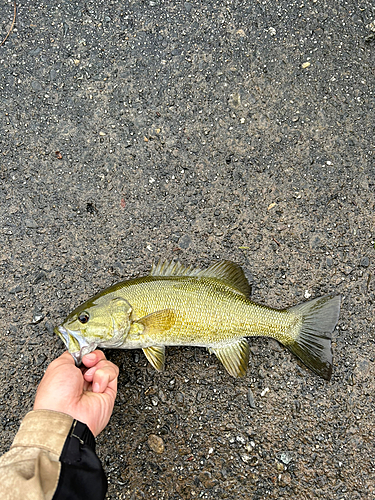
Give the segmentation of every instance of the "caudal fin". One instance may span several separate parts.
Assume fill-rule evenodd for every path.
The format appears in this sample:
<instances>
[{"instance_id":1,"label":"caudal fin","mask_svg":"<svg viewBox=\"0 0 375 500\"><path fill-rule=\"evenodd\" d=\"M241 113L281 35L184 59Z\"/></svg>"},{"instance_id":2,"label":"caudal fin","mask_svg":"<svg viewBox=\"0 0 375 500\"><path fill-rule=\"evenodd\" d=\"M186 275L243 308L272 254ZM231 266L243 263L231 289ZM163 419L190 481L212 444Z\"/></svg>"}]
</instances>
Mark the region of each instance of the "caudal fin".
<instances>
[{"instance_id":1,"label":"caudal fin","mask_svg":"<svg viewBox=\"0 0 375 500\"><path fill-rule=\"evenodd\" d=\"M290 351L296 355L304 364L326 380L330 380L332 372L332 354L331 341L332 333L338 321L340 309L341 296L327 295L290 308L289 311L300 317L302 321L299 331L293 342L287 345Z\"/></svg>"}]
</instances>

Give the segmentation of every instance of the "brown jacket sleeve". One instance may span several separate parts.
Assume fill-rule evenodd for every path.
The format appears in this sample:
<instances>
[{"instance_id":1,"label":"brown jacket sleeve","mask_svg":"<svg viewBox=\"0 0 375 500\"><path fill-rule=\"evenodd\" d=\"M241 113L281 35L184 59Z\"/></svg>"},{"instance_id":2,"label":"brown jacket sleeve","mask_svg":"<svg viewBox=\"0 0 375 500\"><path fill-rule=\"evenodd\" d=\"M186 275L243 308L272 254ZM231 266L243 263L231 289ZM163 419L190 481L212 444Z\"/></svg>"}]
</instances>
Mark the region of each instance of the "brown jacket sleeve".
<instances>
[{"instance_id":1,"label":"brown jacket sleeve","mask_svg":"<svg viewBox=\"0 0 375 500\"><path fill-rule=\"evenodd\" d=\"M47 410L37 410L27 414L23 420L9 452L0 458L0 500L104 500L107 489L107 482L103 468L95 452L95 439L87 425L74 419L68 415Z\"/></svg>"},{"instance_id":2,"label":"brown jacket sleeve","mask_svg":"<svg viewBox=\"0 0 375 500\"><path fill-rule=\"evenodd\" d=\"M58 484L61 468L61 463L59 459L69 432L73 422L73 418L66 414L45 410L37 410L27 414L24 419L9 451L0 458L0 495L3 500L23 499L28 500L51 500Z\"/></svg>"}]
</instances>

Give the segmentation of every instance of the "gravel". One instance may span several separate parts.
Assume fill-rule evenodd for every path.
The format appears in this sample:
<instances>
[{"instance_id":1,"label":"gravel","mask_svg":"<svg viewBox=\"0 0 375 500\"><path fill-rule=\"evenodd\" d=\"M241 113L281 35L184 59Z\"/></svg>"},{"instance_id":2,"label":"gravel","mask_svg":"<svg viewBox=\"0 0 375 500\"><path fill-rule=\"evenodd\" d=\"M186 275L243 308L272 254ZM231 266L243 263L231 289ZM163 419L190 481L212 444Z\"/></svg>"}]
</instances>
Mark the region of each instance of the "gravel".
<instances>
[{"instance_id":1,"label":"gravel","mask_svg":"<svg viewBox=\"0 0 375 500\"><path fill-rule=\"evenodd\" d=\"M1 452L8 449L25 411L31 410L36 388L49 362L64 350L52 328L73 308L99 290L121 280L145 274L158 258L175 259L202 268L219 259L230 259L242 265L251 279L253 300L281 309L329 292L343 295L341 316L333 338L334 366L332 381L325 382L303 367L291 354L268 339L252 339L248 375L243 379L233 380L204 348L167 348L166 371L160 374L150 368L141 352L107 351L108 357L120 367L119 390L112 419L98 439L98 450L109 480L108 499L299 499L374 499L375 492L373 432L375 255L374 202L374 79L373 2L261 1L96 1L81 2L32 0L19 6L15 28L0 50L0 228L1 232L0 351L1 360L0 420ZM13 13L12 1L0 3L0 38L9 30ZM166 445L162 454L151 450L151 434Z\"/></svg>"}]
</instances>

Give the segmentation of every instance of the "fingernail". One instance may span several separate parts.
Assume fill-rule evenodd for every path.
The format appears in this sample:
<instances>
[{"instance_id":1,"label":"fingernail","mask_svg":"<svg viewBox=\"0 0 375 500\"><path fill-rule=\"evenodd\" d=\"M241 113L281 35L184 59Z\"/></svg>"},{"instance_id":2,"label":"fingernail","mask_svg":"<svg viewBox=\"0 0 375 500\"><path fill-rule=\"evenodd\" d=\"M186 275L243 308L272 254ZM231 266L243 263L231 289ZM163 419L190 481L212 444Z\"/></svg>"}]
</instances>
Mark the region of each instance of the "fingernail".
<instances>
[{"instance_id":1,"label":"fingernail","mask_svg":"<svg viewBox=\"0 0 375 500\"><path fill-rule=\"evenodd\" d=\"M100 392L100 388L99 383L94 383L93 388L93 392L98 393Z\"/></svg>"},{"instance_id":2,"label":"fingernail","mask_svg":"<svg viewBox=\"0 0 375 500\"><path fill-rule=\"evenodd\" d=\"M92 361L96 359L96 355L94 353L90 353L84 356L85 358L86 359L90 361Z\"/></svg>"}]
</instances>

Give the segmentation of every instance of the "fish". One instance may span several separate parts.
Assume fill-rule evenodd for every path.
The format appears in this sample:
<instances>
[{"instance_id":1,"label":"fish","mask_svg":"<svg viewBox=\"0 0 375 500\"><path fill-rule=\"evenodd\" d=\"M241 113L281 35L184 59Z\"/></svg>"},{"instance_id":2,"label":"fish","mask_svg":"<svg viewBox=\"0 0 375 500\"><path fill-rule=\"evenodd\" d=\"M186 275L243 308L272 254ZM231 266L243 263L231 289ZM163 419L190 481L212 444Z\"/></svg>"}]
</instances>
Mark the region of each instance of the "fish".
<instances>
[{"instance_id":1,"label":"fish","mask_svg":"<svg viewBox=\"0 0 375 500\"><path fill-rule=\"evenodd\" d=\"M54 331L62 340L79 367L83 356L98 348L141 349L155 370L162 371L165 365L165 346L195 346L207 348L209 352L214 354L232 377L245 377L249 361L249 348L248 337L270 337L278 341L302 361L311 370L325 379L330 380L332 373L332 334L339 319L341 295L325 295L286 309L276 309L250 301L251 288L242 268L237 264L227 260L216 262L206 269L185 266L178 261L161 261L152 265L149 275L117 283L100 292L72 311Z\"/></svg>"}]
</instances>

